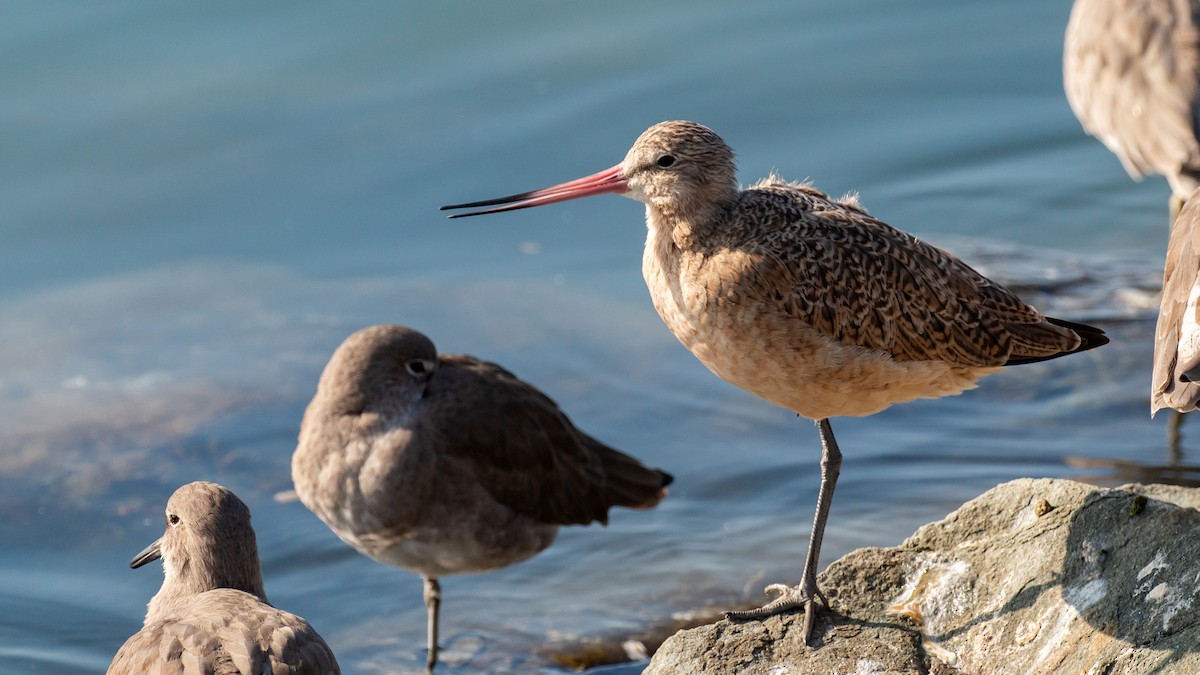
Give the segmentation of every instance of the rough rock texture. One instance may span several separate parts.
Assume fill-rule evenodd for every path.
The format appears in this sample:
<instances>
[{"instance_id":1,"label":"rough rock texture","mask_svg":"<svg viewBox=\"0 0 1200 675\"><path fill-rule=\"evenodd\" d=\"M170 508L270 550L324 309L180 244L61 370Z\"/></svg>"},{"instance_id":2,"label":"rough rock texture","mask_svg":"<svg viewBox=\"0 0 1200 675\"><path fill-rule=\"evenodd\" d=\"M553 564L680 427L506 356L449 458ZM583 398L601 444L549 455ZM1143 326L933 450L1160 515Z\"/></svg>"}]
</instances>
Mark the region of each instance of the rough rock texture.
<instances>
[{"instance_id":1,"label":"rough rock texture","mask_svg":"<svg viewBox=\"0 0 1200 675\"><path fill-rule=\"evenodd\" d=\"M1025 479L1002 485L967 503L942 521L923 526L898 548L858 550L832 564L819 578L833 610L817 615L811 649L799 641L801 614L737 623L726 621L679 632L660 647L645 674L703 673L892 675L914 673L1027 674L1200 674L1200 490L1158 485L1132 485L1107 490L1066 480Z\"/></svg>"}]
</instances>

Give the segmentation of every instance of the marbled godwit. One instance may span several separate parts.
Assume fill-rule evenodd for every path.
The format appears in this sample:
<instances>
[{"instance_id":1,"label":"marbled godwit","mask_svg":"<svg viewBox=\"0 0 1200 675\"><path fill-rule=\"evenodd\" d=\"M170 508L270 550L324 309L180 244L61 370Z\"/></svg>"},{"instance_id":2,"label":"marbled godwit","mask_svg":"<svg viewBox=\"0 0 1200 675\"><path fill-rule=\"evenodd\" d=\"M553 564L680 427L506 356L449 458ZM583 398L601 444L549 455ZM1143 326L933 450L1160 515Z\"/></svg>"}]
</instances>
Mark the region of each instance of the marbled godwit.
<instances>
[{"instance_id":1,"label":"marbled godwit","mask_svg":"<svg viewBox=\"0 0 1200 675\"><path fill-rule=\"evenodd\" d=\"M1196 190L1187 201L1173 223L1165 264L1162 298L1156 329L1151 399L1152 417L1158 410L1169 407L1183 414L1195 410L1200 399L1200 242L1196 239L1200 230L1200 190Z\"/></svg>"},{"instance_id":2,"label":"marbled godwit","mask_svg":"<svg viewBox=\"0 0 1200 675\"><path fill-rule=\"evenodd\" d=\"M233 492L217 484L196 481L178 489L167 502L165 534L131 560L134 569L162 557L164 580L159 592L150 600L143 628L123 644L107 671L111 675L142 675L146 673L211 673L215 675L245 675L256 673L335 675L341 671L329 647L304 619L271 606L265 596L256 543L248 508Z\"/></svg>"},{"instance_id":3,"label":"marbled godwit","mask_svg":"<svg viewBox=\"0 0 1200 675\"><path fill-rule=\"evenodd\" d=\"M304 417L292 465L293 480L300 500L348 544L373 559L421 574L428 619L428 669L436 665L441 575L492 571L528 559L552 544L560 525L606 523L610 507L652 508L666 496L672 477L596 440L576 428L549 397L497 365L465 355L439 355L430 339L416 331L396 324L365 328L348 337L331 357Z\"/></svg>"},{"instance_id":4,"label":"marbled godwit","mask_svg":"<svg viewBox=\"0 0 1200 675\"><path fill-rule=\"evenodd\" d=\"M1197 129L1197 96L1200 83L1200 0L1075 0L1065 34L1063 76L1068 103L1087 132L1101 140L1119 159L1129 174L1136 179L1152 172L1164 175L1172 187L1171 219L1200 182L1200 140Z\"/></svg>"},{"instance_id":5,"label":"marbled godwit","mask_svg":"<svg viewBox=\"0 0 1200 675\"><path fill-rule=\"evenodd\" d=\"M761 609L727 614L730 618L756 618L804 606L803 636L808 641L819 593L816 572L823 533L842 458L829 422L830 416L868 416L899 402L952 395L974 386L978 378L1008 365L1041 361L1106 344L1102 330L1045 316L953 256L869 216L853 198L834 200L809 185L789 183L773 177L739 191L732 150L712 130L692 122L676 121L656 124L641 135L621 164L582 179L510 197L443 207L447 209L505 205L460 216L517 209L609 192L623 194L646 204L647 239L642 271L656 309L673 334L713 372L730 383L817 422L822 442L822 480L802 580L798 586L771 585L781 596Z\"/></svg>"}]
</instances>

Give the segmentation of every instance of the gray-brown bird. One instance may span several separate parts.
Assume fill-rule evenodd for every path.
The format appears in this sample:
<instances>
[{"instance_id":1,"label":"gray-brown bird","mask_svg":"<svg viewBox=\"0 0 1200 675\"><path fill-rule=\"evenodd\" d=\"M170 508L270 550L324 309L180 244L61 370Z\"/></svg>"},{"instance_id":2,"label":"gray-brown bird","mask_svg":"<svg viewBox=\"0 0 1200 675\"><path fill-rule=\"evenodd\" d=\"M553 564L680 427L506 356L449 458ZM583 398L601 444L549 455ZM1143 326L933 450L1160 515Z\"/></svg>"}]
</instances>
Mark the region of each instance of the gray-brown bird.
<instances>
[{"instance_id":1,"label":"gray-brown bird","mask_svg":"<svg viewBox=\"0 0 1200 675\"><path fill-rule=\"evenodd\" d=\"M1152 415L1166 406L1176 410L1169 423L1168 442L1173 464L1180 458L1180 430L1184 412L1194 409L1195 389L1186 379L1189 368L1176 358L1190 349L1178 339L1187 335L1183 321L1196 271L1190 223L1181 228L1175 222L1185 201L1200 184L1200 9L1200 0L1075 0L1064 39L1063 80L1068 103L1086 131L1100 140L1117 156L1129 174L1139 181L1146 173L1164 174L1170 185L1169 217L1172 229L1165 270L1164 287L1156 335L1151 402Z\"/></svg>"},{"instance_id":2,"label":"gray-brown bird","mask_svg":"<svg viewBox=\"0 0 1200 675\"><path fill-rule=\"evenodd\" d=\"M1200 188L1189 198L1173 223L1165 265L1162 298L1156 328L1151 397L1151 415L1164 408L1171 408L1180 413L1195 411L1200 398Z\"/></svg>"},{"instance_id":3,"label":"gray-brown bird","mask_svg":"<svg viewBox=\"0 0 1200 675\"><path fill-rule=\"evenodd\" d=\"M810 633L820 592L815 578L823 534L842 459L828 418L871 415L899 402L957 394L1004 366L1041 361L1103 345L1108 339L1096 328L1044 316L1010 292L951 255L871 217L853 197L835 200L809 185L768 178L744 190L738 188L733 151L711 129L692 122L672 121L655 125L641 135L620 164L576 181L504 198L442 207L448 209L504 205L459 216L507 211L604 193L617 193L645 203L648 232L642 270L655 308L674 335L716 375L750 392L817 422L822 441L822 481L802 578L798 586L770 585L781 597L757 610L727 613L732 618L758 618L803 606L805 641Z\"/></svg>"},{"instance_id":4,"label":"gray-brown bird","mask_svg":"<svg viewBox=\"0 0 1200 675\"><path fill-rule=\"evenodd\" d=\"M549 397L498 365L469 356L439 354L429 337L400 325L381 325L358 330L339 346L321 375L316 394L305 412L291 469L299 499L348 544L374 560L413 571L423 578L428 621L427 665L431 670L437 662L440 591L439 576L491 571L528 559L552 544L560 526L607 522L610 507L653 508L665 497L672 477L598 441L577 429Z\"/></svg>"},{"instance_id":5,"label":"gray-brown bird","mask_svg":"<svg viewBox=\"0 0 1200 675\"><path fill-rule=\"evenodd\" d=\"M108 668L108 675L144 675L148 673L190 673L216 675L336 675L341 672L332 651L314 629L302 618L271 606L265 595L256 542L248 508L231 490L210 482L193 482L178 489L167 502L165 534L132 559L132 569L162 558L165 579L158 593L150 600L143 628L124 643Z\"/></svg>"},{"instance_id":6,"label":"gray-brown bird","mask_svg":"<svg viewBox=\"0 0 1200 675\"><path fill-rule=\"evenodd\" d=\"M1172 189L1170 213L1172 221L1184 201L1200 184L1200 133L1197 128L1197 99L1200 82L1200 0L1076 0L1072 8L1064 40L1063 75L1064 87L1069 104L1086 131L1103 142L1116 155L1129 174L1137 180L1149 172L1165 175Z\"/></svg>"}]
</instances>

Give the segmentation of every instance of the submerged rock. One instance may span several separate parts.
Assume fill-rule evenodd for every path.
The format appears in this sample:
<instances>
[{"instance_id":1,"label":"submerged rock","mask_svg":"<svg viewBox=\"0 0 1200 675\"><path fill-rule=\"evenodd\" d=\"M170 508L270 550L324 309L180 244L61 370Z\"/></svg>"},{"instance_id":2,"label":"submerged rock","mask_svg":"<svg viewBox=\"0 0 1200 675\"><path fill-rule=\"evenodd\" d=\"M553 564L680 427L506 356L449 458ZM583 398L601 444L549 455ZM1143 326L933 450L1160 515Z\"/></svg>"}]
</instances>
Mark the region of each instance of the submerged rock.
<instances>
[{"instance_id":1,"label":"submerged rock","mask_svg":"<svg viewBox=\"0 0 1200 675\"><path fill-rule=\"evenodd\" d=\"M819 579L833 609L817 617L810 648L799 639L802 614L779 615L762 621L720 622L677 633L663 644L644 673L767 674L833 673L849 675L927 673L1018 674L1091 673L1111 675L1139 673L1200 674L1200 489L1135 484L1109 490L1066 480L1022 479L998 486L938 522L924 526L897 548L857 550L829 566Z\"/></svg>"}]
</instances>

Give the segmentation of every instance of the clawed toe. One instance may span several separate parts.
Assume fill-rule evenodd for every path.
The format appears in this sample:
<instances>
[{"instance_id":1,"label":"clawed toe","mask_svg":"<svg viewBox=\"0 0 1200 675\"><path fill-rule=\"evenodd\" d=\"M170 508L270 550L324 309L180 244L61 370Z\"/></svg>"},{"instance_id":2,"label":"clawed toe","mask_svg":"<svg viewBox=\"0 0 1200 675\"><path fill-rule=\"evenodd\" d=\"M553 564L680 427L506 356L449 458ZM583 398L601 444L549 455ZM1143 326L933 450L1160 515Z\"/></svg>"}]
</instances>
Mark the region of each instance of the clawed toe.
<instances>
[{"instance_id":1,"label":"clawed toe","mask_svg":"<svg viewBox=\"0 0 1200 675\"><path fill-rule=\"evenodd\" d=\"M760 608L741 611L730 611L725 613L726 618L738 620L759 619L804 607L811 602L809 594L800 586L791 586L784 584L772 584L763 589L767 595L776 595L775 599Z\"/></svg>"},{"instance_id":2,"label":"clawed toe","mask_svg":"<svg viewBox=\"0 0 1200 675\"><path fill-rule=\"evenodd\" d=\"M756 620L802 608L805 613L802 628L802 638L807 645L816 612L816 600L819 600L824 609L829 610L829 604L827 598L814 583L792 586L781 584L770 584L764 590L765 594L778 596L773 600L760 608L750 610L725 612L725 617L730 620ZM807 590L805 586L812 586Z\"/></svg>"}]
</instances>

